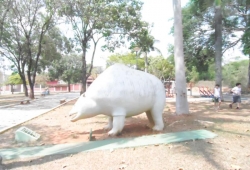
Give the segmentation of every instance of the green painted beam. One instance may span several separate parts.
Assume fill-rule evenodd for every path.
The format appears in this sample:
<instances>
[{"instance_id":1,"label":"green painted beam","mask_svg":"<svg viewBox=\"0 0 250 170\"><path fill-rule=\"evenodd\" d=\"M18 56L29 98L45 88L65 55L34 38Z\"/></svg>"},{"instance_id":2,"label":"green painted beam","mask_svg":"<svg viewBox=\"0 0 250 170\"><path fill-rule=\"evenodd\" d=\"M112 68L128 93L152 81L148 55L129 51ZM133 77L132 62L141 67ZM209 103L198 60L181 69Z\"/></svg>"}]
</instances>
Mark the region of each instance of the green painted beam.
<instances>
[{"instance_id":1,"label":"green painted beam","mask_svg":"<svg viewBox=\"0 0 250 170\"><path fill-rule=\"evenodd\" d=\"M166 144L176 142L181 142L191 140L202 139L213 138L217 136L217 135L209 131L205 130L196 130L194 131L188 131L173 133L161 134L146 136L131 138L124 138L110 139L98 141L93 141L82 143L74 143L64 144L52 145L32 147L17 148L7 149L0 149L0 154L3 158L5 160L21 158L34 157L44 156L58 154L70 154L82 152L102 150L116 149L119 148L138 147L142 146L160 144Z\"/></svg>"}]
</instances>

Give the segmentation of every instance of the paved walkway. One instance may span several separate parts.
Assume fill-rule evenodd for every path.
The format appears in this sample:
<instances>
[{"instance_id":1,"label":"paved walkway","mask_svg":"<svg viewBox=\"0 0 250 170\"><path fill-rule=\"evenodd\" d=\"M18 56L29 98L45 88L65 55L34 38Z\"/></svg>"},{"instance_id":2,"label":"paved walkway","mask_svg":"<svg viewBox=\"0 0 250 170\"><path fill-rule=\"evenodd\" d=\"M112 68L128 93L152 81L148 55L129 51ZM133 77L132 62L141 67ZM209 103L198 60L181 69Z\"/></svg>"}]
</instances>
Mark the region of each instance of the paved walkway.
<instances>
[{"instance_id":1,"label":"paved walkway","mask_svg":"<svg viewBox=\"0 0 250 170\"><path fill-rule=\"evenodd\" d=\"M10 107L2 108L0 108L0 133L6 129L7 129L23 122L31 119L59 105L60 105L60 99L66 99L66 101L79 97L79 93L60 93L62 94L57 94L49 95L44 97L40 97L39 99L33 101L32 100L30 104L24 105L18 105Z\"/></svg>"}]
</instances>

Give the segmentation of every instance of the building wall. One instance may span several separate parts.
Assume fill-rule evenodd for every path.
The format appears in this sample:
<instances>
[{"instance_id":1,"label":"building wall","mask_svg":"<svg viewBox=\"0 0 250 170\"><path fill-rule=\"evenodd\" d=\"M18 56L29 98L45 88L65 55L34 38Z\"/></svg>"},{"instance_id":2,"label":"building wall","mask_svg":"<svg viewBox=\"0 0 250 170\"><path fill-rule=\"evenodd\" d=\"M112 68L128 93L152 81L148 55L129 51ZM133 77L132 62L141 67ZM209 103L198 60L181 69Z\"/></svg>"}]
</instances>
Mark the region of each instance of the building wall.
<instances>
[{"instance_id":1,"label":"building wall","mask_svg":"<svg viewBox=\"0 0 250 170\"><path fill-rule=\"evenodd\" d=\"M68 92L68 87L66 86L58 86L56 87L51 87L49 88L50 92ZM71 90L71 92L80 92L81 88L81 84L70 84ZM14 90L14 92L21 93L25 92L24 91L23 85L21 84L19 85L15 85L13 86ZM44 89L42 85L36 85L34 88L34 92L37 93L44 91L45 87ZM6 85L1 87L2 91L0 92L11 92L11 87L10 85ZM28 88L29 90L29 85Z\"/></svg>"}]
</instances>

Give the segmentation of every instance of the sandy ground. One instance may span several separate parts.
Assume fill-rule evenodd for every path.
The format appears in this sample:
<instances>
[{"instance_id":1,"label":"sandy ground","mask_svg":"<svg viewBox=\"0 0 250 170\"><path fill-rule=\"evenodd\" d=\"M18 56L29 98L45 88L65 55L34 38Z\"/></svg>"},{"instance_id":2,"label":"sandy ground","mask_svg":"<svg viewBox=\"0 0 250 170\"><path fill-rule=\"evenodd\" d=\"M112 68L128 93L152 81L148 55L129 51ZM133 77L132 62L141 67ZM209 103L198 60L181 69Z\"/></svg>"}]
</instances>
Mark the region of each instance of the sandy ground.
<instances>
[{"instance_id":1,"label":"sandy ground","mask_svg":"<svg viewBox=\"0 0 250 170\"><path fill-rule=\"evenodd\" d=\"M174 132L199 129L207 129L219 135L214 139L195 141L191 141L166 145L152 146L135 148L119 149L112 151L96 151L71 155L57 155L38 158L12 160L3 162L2 169L23 169L27 170L36 169L77 169L96 170L101 169L105 170L122 169L129 169L133 170L142 169L160 170L175 169L191 170L198 169L250 169L250 108L249 104L243 104L242 110L228 109L228 103L222 103L222 110L216 112L213 107L213 103L190 103L190 110L191 114L187 115L178 116L174 114L175 107L174 103L168 103L164 112L165 129L162 133ZM24 146L36 146L38 145L88 141L89 131L92 130L96 140L100 140L109 138L106 131L102 129L107 124L107 118L101 115L96 117L83 120L73 123L69 121L68 113L74 101L66 105L21 125L33 129L43 137L35 143L25 144L19 144L14 142L14 132L19 126L8 131L0 135L0 148L8 148ZM128 118L122 134L117 137L132 137L146 135L156 133L147 127L148 121L144 113L140 115L132 118Z\"/></svg>"}]
</instances>

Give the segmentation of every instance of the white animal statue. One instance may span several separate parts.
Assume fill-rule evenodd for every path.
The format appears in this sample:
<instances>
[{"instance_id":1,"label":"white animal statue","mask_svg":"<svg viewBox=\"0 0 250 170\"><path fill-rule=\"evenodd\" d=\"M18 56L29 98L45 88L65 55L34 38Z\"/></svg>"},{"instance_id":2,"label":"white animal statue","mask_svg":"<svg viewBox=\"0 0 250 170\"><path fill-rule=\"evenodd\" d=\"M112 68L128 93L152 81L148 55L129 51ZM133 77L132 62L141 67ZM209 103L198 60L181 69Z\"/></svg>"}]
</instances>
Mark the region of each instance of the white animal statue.
<instances>
[{"instance_id":1,"label":"white animal statue","mask_svg":"<svg viewBox=\"0 0 250 170\"><path fill-rule=\"evenodd\" d=\"M107 115L109 118L109 122L106 128L104 129L111 130L107 133L112 136L121 133L124 126L125 118L141 114L141 113L145 112L153 130L159 131L163 130L164 126L163 117L163 112L165 105L165 91L163 83L156 77L150 74L140 71L132 69L122 64L115 64L106 69L101 75L97 77L87 90L84 95L81 95L73 107L69 114L74 117L70 120L73 122L83 119L93 117L100 114Z\"/></svg>"}]
</instances>

